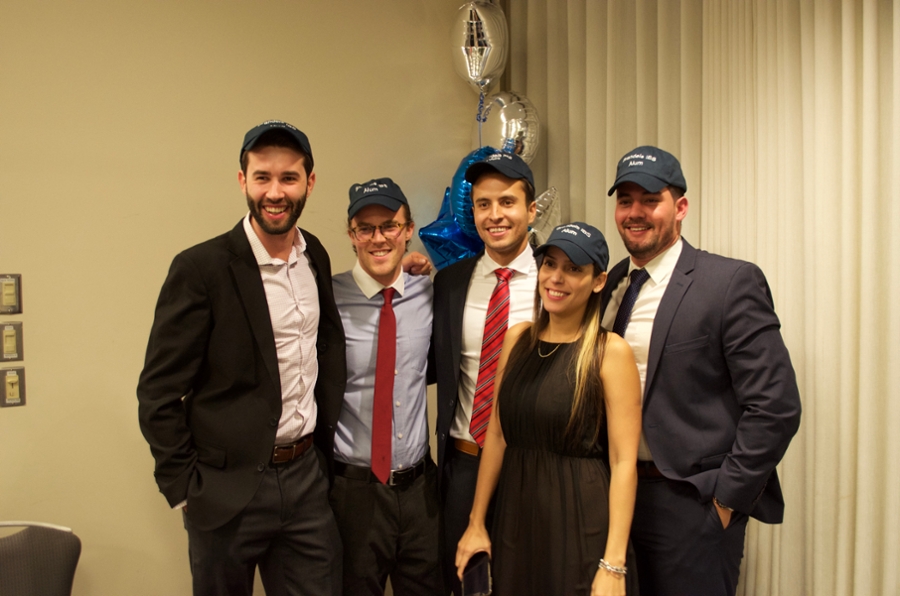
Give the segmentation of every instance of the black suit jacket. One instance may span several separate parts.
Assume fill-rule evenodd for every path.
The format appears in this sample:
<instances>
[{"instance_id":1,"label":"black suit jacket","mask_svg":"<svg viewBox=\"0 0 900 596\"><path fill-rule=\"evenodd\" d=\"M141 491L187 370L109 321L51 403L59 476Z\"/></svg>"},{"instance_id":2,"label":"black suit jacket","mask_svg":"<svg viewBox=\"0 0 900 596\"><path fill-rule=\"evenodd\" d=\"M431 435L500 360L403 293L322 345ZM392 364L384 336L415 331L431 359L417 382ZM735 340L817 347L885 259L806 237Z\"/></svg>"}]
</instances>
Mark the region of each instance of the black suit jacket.
<instances>
[{"instance_id":1,"label":"black suit jacket","mask_svg":"<svg viewBox=\"0 0 900 596\"><path fill-rule=\"evenodd\" d=\"M464 309L471 277L481 255L459 261L439 271L434 280L434 307L432 347L434 352L437 388L437 413L436 432L438 447L438 482L441 483L446 456L450 430L458 402L459 383Z\"/></svg>"},{"instance_id":2,"label":"black suit jacket","mask_svg":"<svg viewBox=\"0 0 900 596\"><path fill-rule=\"evenodd\" d=\"M767 523L781 523L785 505L775 469L799 425L801 406L794 371L782 338L769 287L761 270L753 264L699 251L684 241L682 252L657 311L652 330L643 403L643 430L657 466L668 478L692 482L705 502L715 496L724 504ZM628 272L627 258L612 269L602 295L604 311L613 290Z\"/></svg>"},{"instance_id":3,"label":"black suit jacket","mask_svg":"<svg viewBox=\"0 0 900 596\"><path fill-rule=\"evenodd\" d=\"M155 476L160 489L172 507L187 498L189 519L198 529L209 530L223 525L241 511L255 494L271 456L282 408L281 388L273 330L259 268L240 221L230 232L188 249L174 259L159 296L145 361L137 389L140 426L156 461ZM333 297L329 255L316 237L302 230L317 281L320 311L317 346L319 371L315 394L318 410L315 439L329 471L333 455L333 439L343 397L346 371L343 330Z\"/></svg>"}]
</instances>

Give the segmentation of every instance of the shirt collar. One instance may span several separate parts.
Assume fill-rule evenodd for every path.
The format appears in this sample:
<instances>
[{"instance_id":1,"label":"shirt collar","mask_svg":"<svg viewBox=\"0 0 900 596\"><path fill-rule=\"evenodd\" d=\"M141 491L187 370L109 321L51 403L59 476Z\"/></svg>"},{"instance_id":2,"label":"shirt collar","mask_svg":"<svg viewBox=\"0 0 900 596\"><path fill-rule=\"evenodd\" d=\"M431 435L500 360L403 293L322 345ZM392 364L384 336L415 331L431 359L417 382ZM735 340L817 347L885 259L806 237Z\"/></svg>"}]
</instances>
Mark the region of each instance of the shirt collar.
<instances>
[{"instance_id":1,"label":"shirt collar","mask_svg":"<svg viewBox=\"0 0 900 596\"><path fill-rule=\"evenodd\" d=\"M647 272L655 285L665 282L674 270L680 256L682 252L683 244L682 238L680 236L675 243L660 254L655 257L643 267ZM628 275L637 268L632 260L629 260L629 264Z\"/></svg>"},{"instance_id":2,"label":"shirt collar","mask_svg":"<svg viewBox=\"0 0 900 596\"><path fill-rule=\"evenodd\" d=\"M533 253L533 249L530 244L526 244L525 249L509 264L504 266L498 264L485 252L480 261L481 270L479 274L483 277L493 277L496 270L506 267L524 275L528 275L531 269L535 264Z\"/></svg>"},{"instance_id":3,"label":"shirt collar","mask_svg":"<svg viewBox=\"0 0 900 596\"><path fill-rule=\"evenodd\" d=\"M253 228L250 219L252 215L248 212L243 221L243 227L258 265L273 265L277 261L284 262L270 256ZM298 227L294 238L291 259L295 259L306 250L306 242L302 235Z\"/></svg>"},{"instance_id":4,"label":"shirt collar","mask_svg":"<svg viewBox=\"0 0 900 596\"><path fill-rule=\"evenodd\" d=\"M405 287L404 278L404 274L402 271L395 281L389 286L385 286L373 278L365 271L357 260L352 270L352 275L356 283L367 299L371 299L386 287L393 287L401 297L403 295Z\"/></svg>"}]
</instances>

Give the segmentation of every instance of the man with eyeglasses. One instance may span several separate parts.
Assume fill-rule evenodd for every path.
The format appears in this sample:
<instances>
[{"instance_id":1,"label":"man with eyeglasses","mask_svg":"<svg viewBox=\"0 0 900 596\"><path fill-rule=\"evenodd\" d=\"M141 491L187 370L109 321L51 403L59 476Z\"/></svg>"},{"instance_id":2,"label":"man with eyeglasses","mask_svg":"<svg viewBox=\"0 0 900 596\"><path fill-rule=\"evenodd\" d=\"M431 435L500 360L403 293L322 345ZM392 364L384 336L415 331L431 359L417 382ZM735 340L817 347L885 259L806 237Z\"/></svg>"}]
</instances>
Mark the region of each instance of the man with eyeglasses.
<instances>
[{"instance_id":1,"label":"man with eyeglasses","mask_svg":"<svg viewBox=\"0 0 900 596\"><path fill-rule=\"evenodd\" d=\"M335 439L335 482L330 499L344 546L343 577L344 595L383 594L388 576L396 596L443 593L443 583L439 555L439 508L436 484L436 469L429 452L426 407L426 391L432 317L432 285L428 276L412 276L402 271L402 259L415 228L405 195L389 177L354 185L349 189L348 234L358 261L352 270L333 276L333 288L346 336L347 382Z\"/></svg>"}]
</instances>

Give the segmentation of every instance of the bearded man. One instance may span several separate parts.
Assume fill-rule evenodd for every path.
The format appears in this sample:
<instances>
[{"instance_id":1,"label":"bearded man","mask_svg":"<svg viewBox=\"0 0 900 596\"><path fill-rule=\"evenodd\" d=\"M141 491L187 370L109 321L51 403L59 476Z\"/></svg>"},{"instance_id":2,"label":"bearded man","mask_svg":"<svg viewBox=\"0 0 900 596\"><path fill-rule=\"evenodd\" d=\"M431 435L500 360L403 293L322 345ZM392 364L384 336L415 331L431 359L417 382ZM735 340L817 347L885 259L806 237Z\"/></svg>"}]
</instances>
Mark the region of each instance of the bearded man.
<instances>
[{"instance_id":1,"label":"bearded man","mask_svg":"<svg viewBox=\"0 0 900 596\"><path fill-rule=\"evenodd\" d=\"M156 461L155 478L171 507L181 510L188 535L194 594L250 595L257 566L267 594L337 595L341 593L341 542L328 497L336 425L343 397L346 374L344 335L333 295L329 255L316 237L295 225L316 182L308 136L285 121L267 121L246 133L240 154L239 182L250 211L231 231L176 255L160 293L138 390L140 426Z\"/></svg>"}]
</instances>

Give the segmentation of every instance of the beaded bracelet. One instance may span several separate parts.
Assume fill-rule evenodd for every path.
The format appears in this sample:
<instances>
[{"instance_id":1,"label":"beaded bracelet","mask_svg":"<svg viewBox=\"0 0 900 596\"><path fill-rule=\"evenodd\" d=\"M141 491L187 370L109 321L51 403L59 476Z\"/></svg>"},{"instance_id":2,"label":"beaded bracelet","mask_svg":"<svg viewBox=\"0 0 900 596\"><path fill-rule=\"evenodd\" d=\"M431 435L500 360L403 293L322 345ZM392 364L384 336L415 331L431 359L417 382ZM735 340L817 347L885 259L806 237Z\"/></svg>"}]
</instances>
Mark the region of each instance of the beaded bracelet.
<instances>
[{"instance_id":1,"label":"beaded bracelet","mask_svg":"<svg viewBox=\"0 0 900 596\"><path fill-rule=\"evenodd\" d=\"M619 567L612 565L605 560L601 558L598 567L619 576L624 576L628 570L626 566Z\"/></svg>"}]
</instances>

